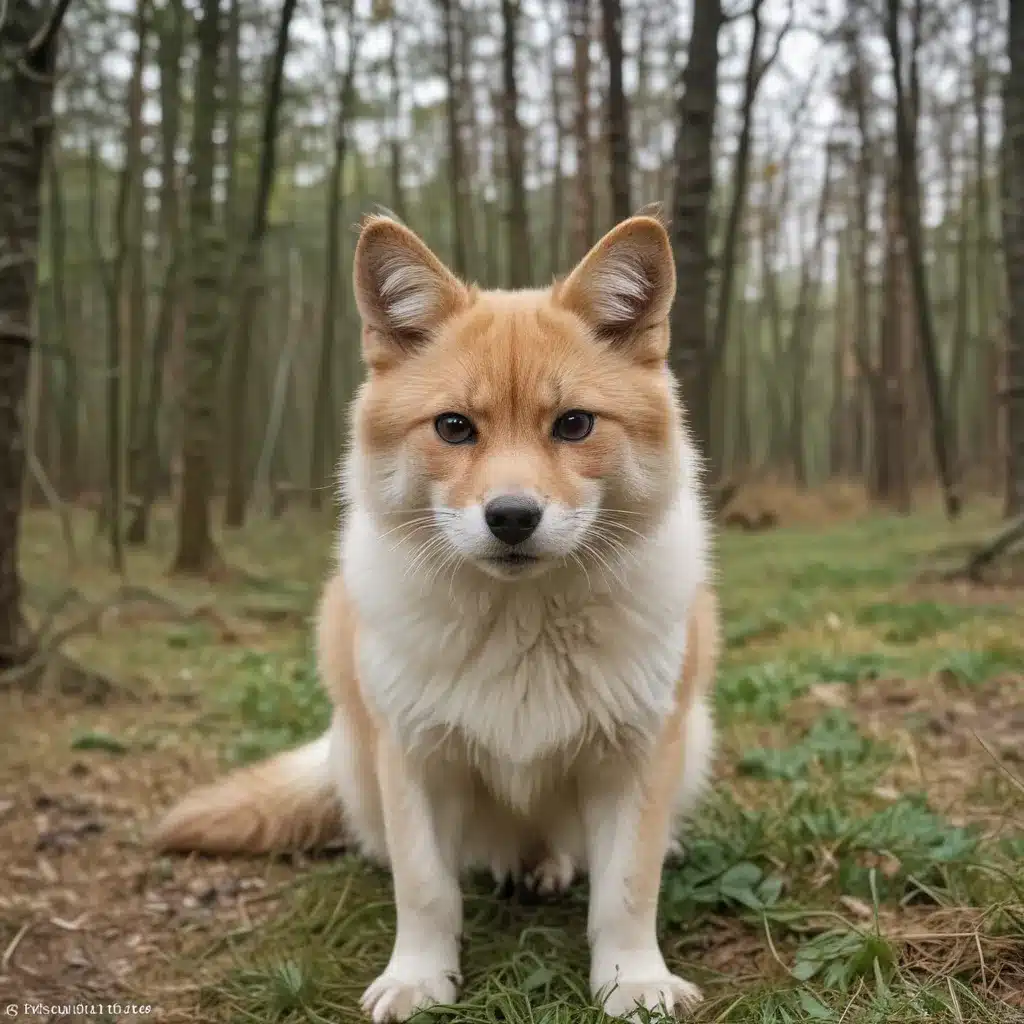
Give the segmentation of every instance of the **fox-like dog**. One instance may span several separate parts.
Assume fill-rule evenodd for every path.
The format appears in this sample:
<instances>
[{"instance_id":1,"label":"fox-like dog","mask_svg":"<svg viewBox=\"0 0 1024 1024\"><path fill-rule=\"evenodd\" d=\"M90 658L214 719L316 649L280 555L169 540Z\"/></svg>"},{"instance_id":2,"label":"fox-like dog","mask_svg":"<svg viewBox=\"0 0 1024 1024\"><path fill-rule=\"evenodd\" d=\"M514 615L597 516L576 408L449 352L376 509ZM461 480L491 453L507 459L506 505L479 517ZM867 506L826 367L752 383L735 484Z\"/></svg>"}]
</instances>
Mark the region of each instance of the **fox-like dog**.
<instances>
[{"instance_id":1,"label":"fox-like dog","mask_svg":"<svg viewBox=\"0 0 1024 1024\"><path fill-rule=\"evenodd\" d=\"M356 401L341 482L348 511L340 539L339 570L325 587L318 615L318 668L335 710L325 736L190 795L163 818L154 840L162 850L251 853L311 846L340 833L392 872L398 929L391 959L361 1001L372 1021L403 1021L428 1004L454 1002L460 980L461 872L479 866L551 894L588 873L592 993L611 1016L628 1017L641 1005L682 1014L702 999L698 987L669 971L655 936L661 871L677 827L708 777L714 738L709 699L720 641L699 470L667 360L675 270L667 232L658 217L639 215L617 225L565 277L544 290L486 291L459 281L412 231L386 215L365 219L354 256L354 282L367 376Z\"/></svg>"}]
</instances>

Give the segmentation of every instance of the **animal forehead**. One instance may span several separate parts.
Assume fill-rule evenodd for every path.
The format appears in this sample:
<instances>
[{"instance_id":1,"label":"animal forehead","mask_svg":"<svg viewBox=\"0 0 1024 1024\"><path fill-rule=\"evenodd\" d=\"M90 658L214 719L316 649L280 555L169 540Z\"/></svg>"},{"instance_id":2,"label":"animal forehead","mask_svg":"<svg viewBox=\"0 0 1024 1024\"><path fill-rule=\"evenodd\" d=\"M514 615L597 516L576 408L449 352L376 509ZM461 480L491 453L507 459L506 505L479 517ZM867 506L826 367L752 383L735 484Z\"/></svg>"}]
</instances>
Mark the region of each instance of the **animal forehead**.
<instances>
[{"instance_id":1,"label":"animal forehead","mask_svg":"<svg viewBox=\"0 0 1024 1024\"><path fill-rule=\"evenodd\" d=\"M464 393L467 404L480 410L554 407L561 401L564 391L582 378L592 378L598 369L594 361L597 354L583 326L572 315L539 302L530 302L517 295L508 297L517 301L493 300L479 303L447 326L435 354L448 378L446 383Z\"/></svg>"}]
</instances>

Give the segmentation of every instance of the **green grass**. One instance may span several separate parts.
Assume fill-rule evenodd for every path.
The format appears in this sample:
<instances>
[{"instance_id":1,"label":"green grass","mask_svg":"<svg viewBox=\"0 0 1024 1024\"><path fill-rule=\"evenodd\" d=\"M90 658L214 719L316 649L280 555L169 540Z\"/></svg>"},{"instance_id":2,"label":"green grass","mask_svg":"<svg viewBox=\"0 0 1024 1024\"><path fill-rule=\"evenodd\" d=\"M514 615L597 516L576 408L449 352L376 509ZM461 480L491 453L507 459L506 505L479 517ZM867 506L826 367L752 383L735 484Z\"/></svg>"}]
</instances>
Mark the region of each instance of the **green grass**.
<instances>
[{"instance_id":1,"label":"green grass","mask_svg":"<svg viewBox=\"0 0 1024 1024\"><path fill-rule=\"evenodd\" d=\"M971 512L954 527L929 514L906 520L876 517L824 531L788 530L722 537L718 568L727 645L715 698L722 739L718 781L686 835L687 858L665 869L659 927L670 965L703 986L708 997L699 1020L768 1024L827 1021L837 1024L1021 1021L1024 1010L1005 1001L1024 987L1024 795L975 739L1024 711L1024 604L922 591L913 582L938 552L986 534L984 513ZM194 720L206 744L214 742L225 764L251 760L316 734L327 722L328 706L316 683L303 617L312 607L330 548L329 531L279 523L255 527L231 542L227 555L236 564L258 567L257 580L218 592L229 608L282 607L292 620L289 628L268 625L260 642L225 646L204 622L153 628L146 653L166 679L185 674L200 694ZM356 1023L358 996L387 961L395 922L388 877L354 857L341 855L298 874L268 921L195 947L176 968L183 977L201 969L200 1020ZM587 996L586 883L552 903L498 897L486 879L467 882L463 993L458 1008L436 1009L421 1019L494 1024L597 1024L606 1019ZM926 712L946 702L971 702L975 710L951 754L919 708L885 703L896 691L916 698ZM143 663L143 651L121 649L122 664ZM195 601L212 593L197 584ZM115 742L136 749L131 735Z\"/></svg>"}]
</instances>

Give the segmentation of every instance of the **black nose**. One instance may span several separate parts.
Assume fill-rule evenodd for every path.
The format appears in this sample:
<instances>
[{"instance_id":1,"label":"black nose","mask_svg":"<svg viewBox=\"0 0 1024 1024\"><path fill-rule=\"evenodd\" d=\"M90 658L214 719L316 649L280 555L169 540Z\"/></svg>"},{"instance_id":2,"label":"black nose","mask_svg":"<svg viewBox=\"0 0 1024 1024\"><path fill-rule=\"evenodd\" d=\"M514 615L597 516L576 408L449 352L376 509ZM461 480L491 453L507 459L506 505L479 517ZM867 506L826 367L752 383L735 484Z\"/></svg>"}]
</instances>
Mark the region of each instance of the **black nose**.
<instances>
[{"instance_id":1,"label":"black nose","mask_svg":"<svg viewBox=\"0 0 1024 1024\"><path fill-rule=\"evenodd\" d=\"M497 539L510 546L522 543L534 532L541 520L543 512L539 504L531 498L522 496L502 496L492 500L485 506L484 513L486 522L491 532Z\"/></svg>"}]
</instances>

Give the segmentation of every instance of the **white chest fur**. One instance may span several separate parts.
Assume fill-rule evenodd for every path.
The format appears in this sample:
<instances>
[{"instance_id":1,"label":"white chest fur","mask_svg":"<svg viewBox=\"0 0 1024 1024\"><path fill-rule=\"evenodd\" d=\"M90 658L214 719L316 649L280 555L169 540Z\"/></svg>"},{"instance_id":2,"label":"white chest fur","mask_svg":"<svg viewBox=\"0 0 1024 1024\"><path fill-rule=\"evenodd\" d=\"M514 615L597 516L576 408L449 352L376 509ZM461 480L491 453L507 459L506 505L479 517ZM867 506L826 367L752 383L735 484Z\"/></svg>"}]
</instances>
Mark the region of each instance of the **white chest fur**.
<instances>
[{"instance_id":1,"label":"white chest fur","mask_svg":"<svg viewBox=\"0 0 1024 1024\"><path fill-rule=\"evenodd\" d=\"M617 743L625 737L649 733L671 708L684 654L688 609L695 589L704 577L704 535L696 501L682 500L656 534L638 547L634 558L611 575L565 568L523 583L492 580L470 566L434 581L409 572L409 553L382 538L370 518L355 512L342 543L342 563L347 587L359 611L359 670L364 690L408 748L443 754L446 749L466 751L492 789L497 784L514 806L530 802L555 763L566 764L580 749Z\"/></svg>"}]
</instances>

